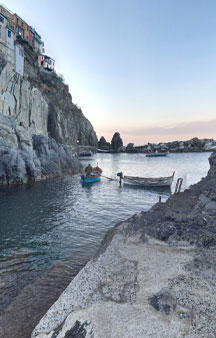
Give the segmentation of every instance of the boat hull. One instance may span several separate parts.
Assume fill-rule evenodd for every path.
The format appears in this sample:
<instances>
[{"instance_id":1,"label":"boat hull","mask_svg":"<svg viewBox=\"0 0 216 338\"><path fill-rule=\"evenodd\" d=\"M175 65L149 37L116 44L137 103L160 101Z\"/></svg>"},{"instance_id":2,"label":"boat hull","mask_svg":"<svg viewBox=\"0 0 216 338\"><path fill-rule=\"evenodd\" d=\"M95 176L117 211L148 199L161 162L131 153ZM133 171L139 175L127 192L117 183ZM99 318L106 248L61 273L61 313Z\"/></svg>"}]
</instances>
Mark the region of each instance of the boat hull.
<instances>
[{"instance_id":1,"label":"boat hull","mask_svg":"<svg viewBox=\"0 0 216 338\"><path fill-rule=\"evenodd\" d=\"M163 157L167 156L167 153L149 153L151 154L146 154L146 157Z\"/></svg>"},{"instance_id":2,"label":"boat hull","mask_svg":"<svg viewBox=\"0 0 216 338\"><path fill-rule=\"evenodd\" d=\"M154 178L145 178L139 177L125 176L123 177L124 183L125 184L137 186L148 187L171 187L173 181L174 175L174 173L172 176L168 177Z\"/></svg>"},{"instance_id":3,"label":"boat hull","mask_svg":"<svg viewBox=\"0 0 216 338\"><path fill-rule=\"evenodd\" d=\"M81 177L81 180L80 178L81 183L92 183L100 181L101 176L96 176L98 177L84 177L86 178Z\"/></svg>"}]
</instances>

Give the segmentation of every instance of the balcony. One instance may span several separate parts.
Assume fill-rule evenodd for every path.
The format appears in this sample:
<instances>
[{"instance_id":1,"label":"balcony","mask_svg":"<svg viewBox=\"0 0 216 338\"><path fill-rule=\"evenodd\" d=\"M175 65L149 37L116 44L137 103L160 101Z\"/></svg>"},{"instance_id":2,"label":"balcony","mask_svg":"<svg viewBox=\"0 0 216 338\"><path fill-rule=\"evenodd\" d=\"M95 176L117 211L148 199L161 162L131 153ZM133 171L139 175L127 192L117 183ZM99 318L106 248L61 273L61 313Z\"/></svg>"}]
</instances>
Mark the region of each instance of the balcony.
<instances>
[{"instance_id":1,"label":"balcony","mask_svg":"<svg viewBox=\"0 0 216 338\"><path fill-rule=\"evenodd\" d=\"M14 26L15 24L15 27L18 27L24 31L28 30L24 27L24 24L23 26L19 23L15 22Z\"/></svg>"},{"instance_id":2,"label":"balcony","mask_svg":"<svg viewBox=\"0 0 216 338\"><path fill-rule=\"evenodd\" d=\"M6 26L6 28L7 28L13 31L14 33L14 27L13 22L8 22Z\"/></svg>"}]
</instances>

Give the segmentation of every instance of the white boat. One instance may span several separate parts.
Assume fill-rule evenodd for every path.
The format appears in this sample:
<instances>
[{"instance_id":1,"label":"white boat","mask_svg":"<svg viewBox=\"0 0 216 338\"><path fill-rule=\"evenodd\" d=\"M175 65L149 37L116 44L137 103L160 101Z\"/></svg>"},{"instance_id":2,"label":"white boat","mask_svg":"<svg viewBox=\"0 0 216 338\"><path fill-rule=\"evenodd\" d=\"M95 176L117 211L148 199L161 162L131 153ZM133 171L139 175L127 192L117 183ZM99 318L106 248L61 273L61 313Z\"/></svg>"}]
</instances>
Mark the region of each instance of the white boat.
<instances>
[{"instance_id":1,"label":"white boat","mask_svg":"<svg viewBox=\"0 0 216 338\"><path fill-rule=\"evenodd\" d=\"M116 175L120 177L120 183L123 178L124 184L128 184L136 186L151 187L171 187L175 173L174 171L172 175L173 176L154 178L127 176L122 174L124 173L119 173Z\"/></svg>"},{"instance_id":2,"label":"white boat","mask_svg":"<svg viewBox=\"0 0 216 338\"><path fill-rule=\"evenodd\" d=\"M146 154L146 157L164 157L168 155L168 153L166 152L162 152L158 153L160 152L156 152L154 153L150 153Z\"/></svg>"}]
</instances>

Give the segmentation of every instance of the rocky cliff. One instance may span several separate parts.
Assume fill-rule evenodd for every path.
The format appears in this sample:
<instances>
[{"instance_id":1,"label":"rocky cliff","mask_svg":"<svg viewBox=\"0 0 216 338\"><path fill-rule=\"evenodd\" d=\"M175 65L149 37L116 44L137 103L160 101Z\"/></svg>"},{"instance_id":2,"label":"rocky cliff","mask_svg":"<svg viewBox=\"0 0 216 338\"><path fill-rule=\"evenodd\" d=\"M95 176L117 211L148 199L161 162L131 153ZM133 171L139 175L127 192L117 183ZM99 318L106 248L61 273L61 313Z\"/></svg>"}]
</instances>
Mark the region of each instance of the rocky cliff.
<instances>
[{"instance_id":1,"label":"rocky cliff","mask_svg":"<svg viewBox=\"0 0 216 338\"><path fill-rule=\"evenodd\" d=\"M216 298L215 290L216 286L216 159L216 152L210 156L210 169L206 178L186 191L174 195L165 203L159 203L147 212L142 212L119 224L108 231L96 255L78 274L56 302L50 309L33 332L32 337L43 338L92 338L130 338L135 337L178 338L214 338L216 330L215 310Z\"/></svg>"},{"instance_id":2,"label":"rocky cliff","mask_svg":"<svg viewBox=\"0 0 216 338\"><path fill-rule=\"evenodd\" d=\"M59 173L65 170L79 170L79 164L77 160L70 151L70 146L77 144L78 139L80 145L97 146L97 138L94 130L91 124L84 116L81 110L77 106L72 103L72 98L68 90L68 86L63 83L62 79L54 73L41 72L37 65L37 55L28 44L24 43L23 46L25 55L24 76L20 76L15 70L13 51L1 44L0 45L0 159L0 183L4 184L13 183L22 183L30 180L41 179L50 175Z\"/></svg>"}]
</instances>

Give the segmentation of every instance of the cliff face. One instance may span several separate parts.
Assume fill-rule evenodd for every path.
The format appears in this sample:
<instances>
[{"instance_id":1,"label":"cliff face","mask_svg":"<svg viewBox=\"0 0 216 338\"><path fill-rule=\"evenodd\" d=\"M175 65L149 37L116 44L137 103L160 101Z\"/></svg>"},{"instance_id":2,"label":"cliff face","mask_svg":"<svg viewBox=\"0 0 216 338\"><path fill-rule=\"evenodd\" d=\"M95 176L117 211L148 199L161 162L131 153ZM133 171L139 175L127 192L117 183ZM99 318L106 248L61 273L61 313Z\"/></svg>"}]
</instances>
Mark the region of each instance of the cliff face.
<instances>
[{"instance_id":1,"label":"cliff face","mask_svg":"<svg viewBox=\"0 0 216 338\"><path fill-rule=\"evenodd\" d=\"M216 297L215 293L216 281L216 183L216 156L214 152L209 159L211 167L206 178L182 193L175 194L165 203L158 203L147 212L140 212L129 219L117 225L108 231L96 255L79 273L45 315L32 333L32 337L43 338L55 337L60 338L73 337L92 338L111 338L152 337L159 338L176 337L180 338L215 337L216 328L215 313Z\"/></svg>"},{"instance_id":2,"label":"cliff face","mask_svg":"<svg viewBox=\"0 0 216 338\"><path fill-rule=\"evenodd\" d=\"M80 145L86 145L97 146L97 138L94 130L91 124L84 116L81 110L74 105L70 94L68 88L56 74L52 73L44 73L40 71L37 65L37 56L29 46L25 44L23 45L25 54L25 71L23 77L16 73L13 54L13 51L1 44L0 45L0 156L0 184L17 183L22 183L31 180L40 179L50 175L60 173L62 170L79 169L79 163L68 150L69 146L77 144L78 139Z\"/></svg>"}]
</instances>

